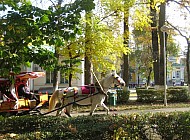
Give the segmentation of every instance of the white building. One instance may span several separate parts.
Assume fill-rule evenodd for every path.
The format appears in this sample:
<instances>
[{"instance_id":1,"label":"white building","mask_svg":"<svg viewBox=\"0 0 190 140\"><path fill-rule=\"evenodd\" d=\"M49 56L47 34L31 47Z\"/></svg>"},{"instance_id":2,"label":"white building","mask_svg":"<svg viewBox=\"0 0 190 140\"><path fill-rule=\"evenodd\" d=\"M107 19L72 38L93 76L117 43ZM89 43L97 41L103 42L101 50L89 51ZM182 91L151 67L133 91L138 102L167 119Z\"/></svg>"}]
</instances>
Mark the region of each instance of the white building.
<instances>
[{"instance_id":1,"label":"white building","mask_svg":"<svg viewBox=\"0 0 190 140\"><path fill-rule=\"evenodd\" d=\"M34 72L41 71L45 72L45 76L43 77L42 77L35 79L31 79L29 80L30 86L30 90L33 91L38 91L40 89L45 88L43 89L49 88L49 89L53 87L53 76L52 78L53 74L51 72L45 71L39 67L39 66L35 64L31 64L31 68L23 66L21 70L22 72L27 71L27 72L34 71ZM83 62L84 64L83 60L81 63L82 63L80 67L81 68L83 73L81 74L77 74L78 79L73 79L72 84L72 86L79 86L84 85L84 66ZM69 87L68 86L68 80L64 79L66 78L59 73L61 72L58 72L58 76L59 88Z\"/></svg>"},{"instance_id":2,"label":"white building","mask_svg":"<svg viewBox=\"0 0 190 140\"><path fill-rule=\"evenodd\" d=\"M166 66L169 67L167 71L167 84L169 85L175 83L175 85L180 85L182 84L180 83L185 81L185 59L186 59L184 55L184 54L181 53L177 56L179 57L169 57L168 59L168 63L170 63Z\"/></svg>"}]
</instances>

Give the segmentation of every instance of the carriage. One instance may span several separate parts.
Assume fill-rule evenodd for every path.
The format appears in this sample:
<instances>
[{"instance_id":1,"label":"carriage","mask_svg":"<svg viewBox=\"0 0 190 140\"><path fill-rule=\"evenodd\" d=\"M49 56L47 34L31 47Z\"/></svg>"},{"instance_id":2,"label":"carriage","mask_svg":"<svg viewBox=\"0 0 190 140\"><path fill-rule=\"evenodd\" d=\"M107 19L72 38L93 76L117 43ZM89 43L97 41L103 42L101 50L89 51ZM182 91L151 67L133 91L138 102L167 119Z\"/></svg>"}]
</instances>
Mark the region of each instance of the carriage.
<instances>
[{"instance_id":1,"label":"carriage","mask_svg":"<svg viewBox=\"0 0 190 140\"><path fill-rule=\"evenodd\" d=\"M48 95L47 93L38 95L39 100L37 101L33 99L29 99L23 96L20 96L19 93L18 88L21 84L23 79L27 80L29 83L29 79L35 79L41 77L42 77L46 74L43 72L23 72L17 75L13 75L14 77L14 84L11 84L11 80L10 80L6 78L0 78L0 115L5 115L7 116L14 115L33 114L40 113L40 108L44 106L48 101ZM29 85L30 84L26 85L29 86Z\"/></svg>"},{"instance_id":2,"label":"carriage","mask_svg":"<svg viewBox=\"0 0 190 140\"><path fill-rule=\"evenodd\" d=\"M108 91L111 84L117 84L123 86L125 86L125 81L118 75L115 72L110 74L99 82L97 79L97 81L93 86L91 85L87 85L79 87L68 87L63 89L59 89L55 90L53 94L51 96L49 102L48 101L48 94L40 94L39 97L40 101L38 104L36 101L27 99L28 98L20 98L19 96L18 89L17 89L20 83L16 82L14 86L16 90L16 97L18 97L18 101L7 100L2 102L0 108L0 115L3 113L7 113L10 115L17 115L36 114L44 115L57 111L56 115L61 115L62 110L65 108L65 114L70 117L71 117L70 113L73 104L84 105L91 105L91 109L90 114L91 116L93 114L97 106L99 105L103 106L106 110L108 115L109 111L108 107L104 104L104 102ZM26 73L22 73L18 75L16 75L16 81L20 81L22 79L36 78L44 76L45 74L41 72L28 72ZM41 113L39 109L45 105L47 103L49 103L49 111L45 113ZM3 80L3 82L6 86L11 87L9 79L5 79L1 80L0 78L0 86ZM56 107L59 102L60 107L54 108ZM88 88L88 95L86 92ZM81 94L86 94L84 98L84 95Z\"/></svg>"}]
</instances>

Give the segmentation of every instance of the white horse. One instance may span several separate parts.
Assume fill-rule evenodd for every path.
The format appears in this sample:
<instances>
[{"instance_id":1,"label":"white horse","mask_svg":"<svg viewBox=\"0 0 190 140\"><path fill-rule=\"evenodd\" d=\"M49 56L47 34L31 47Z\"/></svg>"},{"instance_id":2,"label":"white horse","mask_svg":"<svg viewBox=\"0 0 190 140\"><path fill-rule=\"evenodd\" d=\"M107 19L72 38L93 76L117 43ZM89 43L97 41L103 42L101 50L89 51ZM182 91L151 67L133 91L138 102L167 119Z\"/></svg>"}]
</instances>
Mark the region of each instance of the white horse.
<instances>
[{"instance_id":1,"label":"white horse","mask_svg":"<svg viewBox=\"0 0 190 140\"><path fill-rule=\"evenodd\" d=\"M54 92L51 97L49 101L49 112L51 112L55 107L57 103L61 103L61 105L60 109L57 109L57 114L55 115L61 115L62 110L64 107L66 108L65 113L67 116L71 117L70 112L72 108L73 103L75 103L78 105L91 105L91 109L90 114L91 116L93 114L97 106L100 105L104 107L106 110L108 115L109 111L108 107L104 104L105 98L106 98L108 89L109 89L111 84L115 84L123 86L125 86L125 81L118 75L115 72L108 75L108 76L99 82L96 82L95 85L88 86L74 87L70 87L63 89L59 89Z\"/></svg>"}]
</instances>

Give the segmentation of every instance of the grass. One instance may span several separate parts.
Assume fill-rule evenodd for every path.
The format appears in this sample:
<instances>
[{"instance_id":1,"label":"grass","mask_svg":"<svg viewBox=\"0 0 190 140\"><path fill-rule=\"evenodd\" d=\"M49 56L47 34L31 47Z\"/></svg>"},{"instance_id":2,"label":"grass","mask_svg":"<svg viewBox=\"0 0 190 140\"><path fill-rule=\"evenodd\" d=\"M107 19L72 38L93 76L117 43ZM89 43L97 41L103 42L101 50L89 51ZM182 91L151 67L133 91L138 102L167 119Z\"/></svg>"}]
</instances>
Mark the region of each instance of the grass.
<instances>
[{"instance_id":1,"label":"grass","mask_svg":"<svg viewBox=\"0 0 190 140\"><path fill-rule=\"evenodd\" d=\"M143 103L139 103L135 101L130 101L125 104L118 104L115 106L110 106L108 103L107 106L112 110L122 111L125 110L146 110L153 109L170 108L177 108L190 107L190 103L189 102L179 103L168 103L168 105L166 106L164 106L164 103L151 103L147 104ZM78 106L74 105L72 111L83 112L89 112L90 110L90 106ZM99 107L95 110L100 111L104 111L103 107Z\"/></svg>"}]
</instances>

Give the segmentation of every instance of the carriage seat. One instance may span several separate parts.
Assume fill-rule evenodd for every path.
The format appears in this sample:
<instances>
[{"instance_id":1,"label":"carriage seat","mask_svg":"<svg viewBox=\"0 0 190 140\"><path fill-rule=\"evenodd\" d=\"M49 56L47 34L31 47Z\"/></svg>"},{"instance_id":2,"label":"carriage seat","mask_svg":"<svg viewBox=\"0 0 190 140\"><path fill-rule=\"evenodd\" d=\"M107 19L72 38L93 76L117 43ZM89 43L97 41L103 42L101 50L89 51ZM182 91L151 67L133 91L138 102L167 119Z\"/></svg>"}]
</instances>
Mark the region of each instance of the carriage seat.
<instances>
[{"instance_id":1,"label":"carriage seat","mask_svg":"<svg viewBox=\"0 0 190 140\"><path fill-rule=\"evenodd\" d=\"M81 87L82 94L90 94L95 93L95 85L93 84L88 84L90 85L85 85Z\"/></svg>"}]
</instances>

